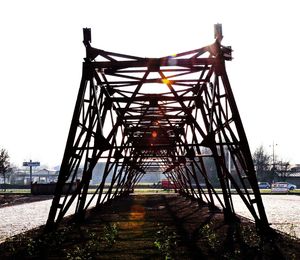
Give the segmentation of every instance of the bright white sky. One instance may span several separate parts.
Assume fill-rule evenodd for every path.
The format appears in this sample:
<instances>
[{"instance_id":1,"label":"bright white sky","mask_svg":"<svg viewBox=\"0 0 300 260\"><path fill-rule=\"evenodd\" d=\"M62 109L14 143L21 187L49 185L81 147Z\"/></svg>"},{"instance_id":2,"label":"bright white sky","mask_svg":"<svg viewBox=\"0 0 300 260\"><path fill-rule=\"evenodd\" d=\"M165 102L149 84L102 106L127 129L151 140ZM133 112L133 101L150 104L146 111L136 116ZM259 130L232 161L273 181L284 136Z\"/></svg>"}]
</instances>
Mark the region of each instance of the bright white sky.
<instances>
[{"instance_id":1,"label":"bright white sky","mask_svg":"<svg viewBox=\"0 0 300 260\"><path fill-rule=\"evenodd\" d=\"M147 57L159 57L202 47L213 42L213 24L223 23L223 45L232 45L234 60L227 63L227 70L248 138L252 152L262 143L268 152L272 154L272 143L278 144L275 148L276 155L293 163L300 163L300 140L299 136L300 122L297 118L299 107L300 17L298 1L237 1L188 0L168 1L159 0L145 1L138 0L126 1L65 1L12 0L0 2L0 25L1 29L0 54L0 146L8 150L12 162L18 166L25 160L35 160L51 167L61 163L81 76L81 66L85 51L82 41L82 27L92 27L92 43L94 47L110 51Z\"/></svg>"}]
</instances>

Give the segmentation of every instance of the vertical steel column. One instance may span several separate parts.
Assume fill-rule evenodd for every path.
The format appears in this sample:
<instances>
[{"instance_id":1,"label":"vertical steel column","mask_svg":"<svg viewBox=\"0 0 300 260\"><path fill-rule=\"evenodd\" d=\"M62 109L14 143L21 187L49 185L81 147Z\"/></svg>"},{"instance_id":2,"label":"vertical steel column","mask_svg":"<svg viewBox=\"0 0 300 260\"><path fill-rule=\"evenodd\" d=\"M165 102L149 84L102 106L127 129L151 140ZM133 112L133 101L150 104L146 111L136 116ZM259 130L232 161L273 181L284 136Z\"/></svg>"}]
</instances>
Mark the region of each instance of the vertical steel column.
<instances>
[{"instance_id":1,"label":"vertical steel column","mask_svg":"<svg viewBox=\"0 0 300 260\"><path fill-rule=\"evenodd\" d=\"M77 128L78 120L80 113L83 100L84 93L86 88L88 75L89 75L89 71L87 67L83 63L82 77L77 98L73 115L70 128L68 137L64 154L59 175L57 184L56 185L54 197L52 203L46 225L46 230L52 230L55 226L55 219L57 212L61 205L59 205L61 196L62 195L63 187L70 174L69 170L69 162L72 157L73 145L75 138Z\"/></svg>"}]
</instances>

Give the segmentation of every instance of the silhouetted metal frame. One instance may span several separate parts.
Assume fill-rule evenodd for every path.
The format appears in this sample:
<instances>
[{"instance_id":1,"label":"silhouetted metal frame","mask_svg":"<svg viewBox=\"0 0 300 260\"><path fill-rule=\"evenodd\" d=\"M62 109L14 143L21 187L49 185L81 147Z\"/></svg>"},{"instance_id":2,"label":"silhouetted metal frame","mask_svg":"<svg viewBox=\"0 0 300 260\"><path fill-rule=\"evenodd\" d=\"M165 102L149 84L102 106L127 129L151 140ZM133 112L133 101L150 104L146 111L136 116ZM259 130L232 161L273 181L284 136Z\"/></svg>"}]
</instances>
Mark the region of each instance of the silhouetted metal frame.
<instances>
[{"instance_id":1,"label":"silhouetted metal frame","mask_svg":"<svg viewBox=\"0 0 300 260\"><path fill-rule=\"evenodd\" d=\"M199 205L206 203L212 208L216 207L216 201L221 206L226 220L235 220L235 214L232 191L239 195L261 230L267 230L269 226L259 190L249 147L242 123L225 68L225 60L231 60L231 48L221 45L221 37L218 33L213 44L199 49L159 58L145 58L109 52L94 48L90 44L91 40L90 29L84 29L84 44L86 48L86 57L83 63L82 77L59 176L45 230L53 230L75 203L74 216L77 221L83 220L86 210L94 203L98 207L118 197L129 195L145 173L158 166L168 179L173 181L180 194L199 201ZM89 199L88 194L93 171L99 161L104 162L105 166L101 181ZM222 197L217 191L206 162L206 158L212 158L218 178L218 185L221 189ZM148 91L147 86L164 86L164 90L159 93ZM232 163L232 169L227 168L229 158ZM153 158L159 158L160 162L156 164ZM75 191L70 187L76 183ZM72 184L65 190L66 183Z\"/></svg>"}]
</instances>

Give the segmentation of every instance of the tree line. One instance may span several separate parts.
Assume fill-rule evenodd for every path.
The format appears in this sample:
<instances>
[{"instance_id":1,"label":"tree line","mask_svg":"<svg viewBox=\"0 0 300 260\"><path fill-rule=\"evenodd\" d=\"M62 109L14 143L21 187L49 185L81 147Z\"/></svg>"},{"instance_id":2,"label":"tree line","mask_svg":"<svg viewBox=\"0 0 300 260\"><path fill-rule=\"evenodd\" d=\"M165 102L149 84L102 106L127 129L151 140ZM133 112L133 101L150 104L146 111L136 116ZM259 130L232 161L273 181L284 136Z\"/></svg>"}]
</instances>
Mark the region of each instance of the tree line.
<instances>
[{"instance_id":1,"label":"tree line","mask_svg":"<svg viewBox=\"0 0 300 260\"><path fill-rule=\"evenodd\" d=\"M271 183L278 177L286 178L291 172L290 168L291 166L289 161L279 160L273 155L268 154L263 146L261 144L255 151L252 156L255 168L258 181L263 182L267 182Z\"/></svg>"},{"instance_id":2,"label":"tree line","mask_svg":"<svg viewBox=\"0 0 300 260\"><path fill-rule=\"evenodd\" d=\"M278 159L271 155L266 152L265 148L261 144L255 151L252 156L254 164L256 170L257 180L261 182L267 182L271 183L279 176L284 179L291 173L289 161L278 160ZM0 152L0 176L3 176L4 183L8 176L12 172L12 168L10 166L10 158L7 150L1 147ZM217 175L212 173L216 172L215 171L214 163L212 158L208 158L206 162L205 162L208 166L208 170L211 176L213 182L217 182Z\"/></svg>"},{"instance_id":3,"label":"tree line","mask_svg":"<svg viewBox=\"0 0 300 260\"><path fill-rule=\"evenodd\" d=\"M5 181L8 173L9 174L11 172L10 163L10 158L6 149L1 148L0 151L0 174L3 176L4 182L5 185Z\"/></svg>"}]
</instances>

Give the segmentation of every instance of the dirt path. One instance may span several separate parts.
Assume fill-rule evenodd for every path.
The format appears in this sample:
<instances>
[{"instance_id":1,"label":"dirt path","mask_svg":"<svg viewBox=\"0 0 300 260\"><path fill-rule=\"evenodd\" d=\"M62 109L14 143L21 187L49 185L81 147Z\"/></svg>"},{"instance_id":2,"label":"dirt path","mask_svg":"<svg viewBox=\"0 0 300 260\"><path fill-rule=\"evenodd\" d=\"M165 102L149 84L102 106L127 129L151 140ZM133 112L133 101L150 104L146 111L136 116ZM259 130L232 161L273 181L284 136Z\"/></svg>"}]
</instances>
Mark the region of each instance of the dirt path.
<instances>
[{"instance_id":1,"label":"dirt path","mask_svg":"<svg viewBox=\"0 0 300 260\"><path fill-rule=\"evenodd\" d=\"M36 238L38 232L23 235L23 238L18 238L8 243L0 245L0 259L10 259L9 251L14 251L14 259L47 259L94 259L166 259L167 256L171 259L254 259L261 257L265 259L300 259L300 245L298 241L279 235L270 242L262 241L256 232L254 225L245 219L241 219L241 222L229 225L224 223L223 216L220 212L211 212L207 206L199 208L197 203L173 194L157 194L153 195L134 195L116 200L109 205L105 205L98 209L89 210L86 219L82 225L71 225L65 222L57 232Z\"/></svg>"}]
</instances>

